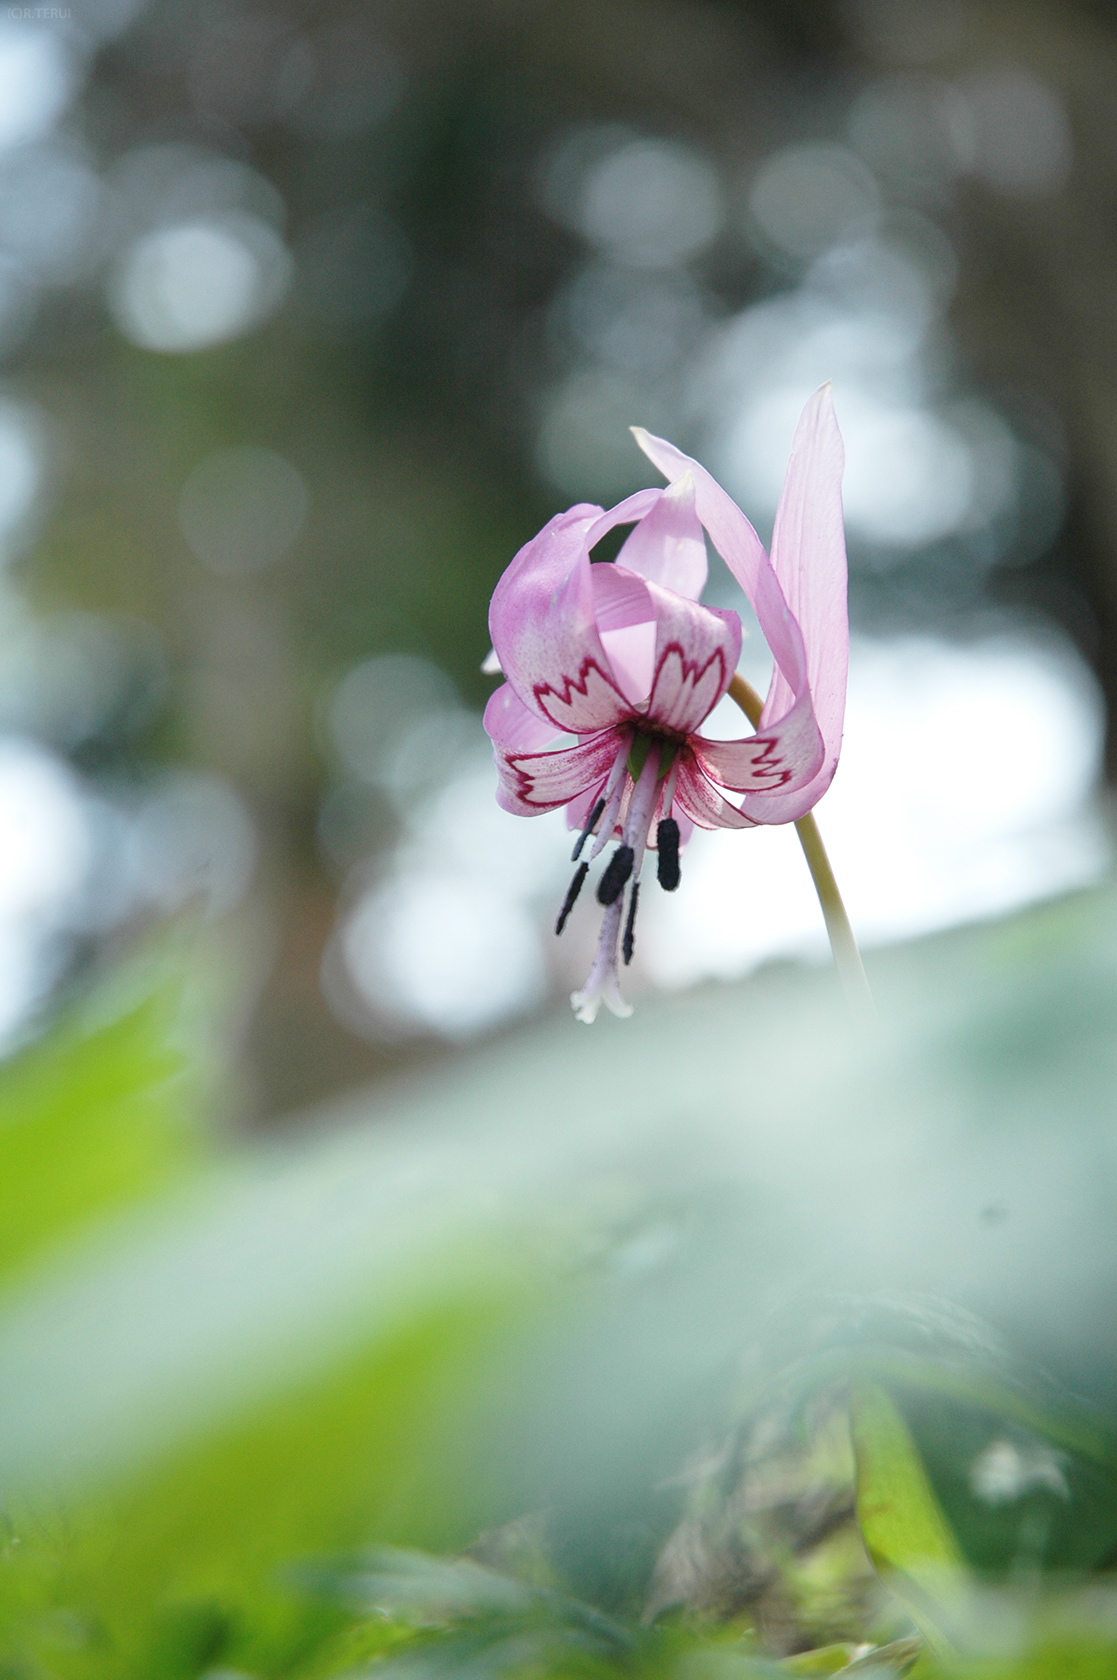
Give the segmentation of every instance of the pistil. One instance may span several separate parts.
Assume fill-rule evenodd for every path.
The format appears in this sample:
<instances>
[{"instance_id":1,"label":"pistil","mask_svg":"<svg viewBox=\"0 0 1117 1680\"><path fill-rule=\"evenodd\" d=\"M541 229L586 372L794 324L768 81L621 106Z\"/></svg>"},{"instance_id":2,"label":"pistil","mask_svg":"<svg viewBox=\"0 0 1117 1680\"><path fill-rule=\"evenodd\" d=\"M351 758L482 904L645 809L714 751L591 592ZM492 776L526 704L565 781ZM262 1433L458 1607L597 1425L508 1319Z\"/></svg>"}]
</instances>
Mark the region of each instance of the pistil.
<instances>
[{"instance_id":1,"label":"pistil","mask_svg":"<svg viewBox=\"0 0 1117 1680\"><path fill-rule=\"evenodd\" d=\"M618 942L623 911L623 897L619 896L606 910L603 918L595 960L589 976L583 989L573 994L571 1000L577 1019L586 1024L593 1024L602 1001L614 1015L622 1018L631 1015L632 1010L620 994L617 966Z\"/></svg>"},{"instance_id":2,"label":"pistil","mask_svg":"<svg viewBox=\"0 0 1117 1680\"><path fill-rule=\"evenodd\" d=\"M622 917L625 921L623 946L626 964L632 956L638 886L634 879L627 918L624 918L624 888L629 878L639 873L658 790L659 743L651 743L631 796L620 843L598 884L597 897L606 906L593 967L584 988L571 998L578 1019L588 1024L593 1021L602 1002L616 1015L625 1016L632 1012L619 991L618 959ZM604 822L598 845L606 831ZM625 763L629 757L626 743Z\"/></svg>"},{"instance_id":3,"label":"pistil","mask_svg":"<svg viewBox=\"0 0 1117 1680\"><path fill-rule=\"evenodd\" d=\"M624 844L631 847L633 852L632 875L638 879L648 838L650 823L657 796L660 744L652 741L631 798L625 824L623 838Z\"/></svg>"},{"instance_id":4,"label":"pistil","mask_svg":"<svg viewBox=\"0 0 1117 1680\"><path fill-rule=\"evenodd\" d=\"M626 736L618 751L604 791L605 809L601 819L596 840L590 854L590 862L597 858L611 836L616 823L616 818L623 796L625 785L625 771L631 746L631 736Z\"/></svg>"}]
</instances>

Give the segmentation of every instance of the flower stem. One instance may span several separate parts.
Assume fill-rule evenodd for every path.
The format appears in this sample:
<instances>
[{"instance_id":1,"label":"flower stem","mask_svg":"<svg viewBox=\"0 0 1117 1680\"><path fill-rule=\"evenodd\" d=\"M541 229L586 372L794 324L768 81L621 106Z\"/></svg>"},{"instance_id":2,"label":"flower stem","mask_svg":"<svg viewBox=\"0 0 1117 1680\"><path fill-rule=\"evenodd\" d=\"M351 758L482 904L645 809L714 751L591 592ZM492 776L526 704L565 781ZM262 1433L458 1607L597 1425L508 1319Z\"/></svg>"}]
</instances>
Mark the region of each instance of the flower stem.
<instances>
[{"instance_id":1,"label":"flower stem","mask_svg":"<svg viewBox=\"0 0 1117 1680\"><path fill-rule=\"evenodd\" d=\"M810 811L794 825L816 888L835 960L850 1009L859 1020L876 1021L876 1010L860 954L814 814Z\"/></svg>"},{"instance_id":2,"label":"flower stem","mask_svg":"<svg viewBox=\"0 0 1117 1680\"><path fill-rule=\"evenodd\" d=\"M876 1017L875 1007L857 944L813 812L809 812L794 825L817 892L836 965L851 1012L858 1020L873 1021ZM755 728L759 727L763 703L759 694L738 674L730 681L728 693Z\"/></svg>"}]
</instances>

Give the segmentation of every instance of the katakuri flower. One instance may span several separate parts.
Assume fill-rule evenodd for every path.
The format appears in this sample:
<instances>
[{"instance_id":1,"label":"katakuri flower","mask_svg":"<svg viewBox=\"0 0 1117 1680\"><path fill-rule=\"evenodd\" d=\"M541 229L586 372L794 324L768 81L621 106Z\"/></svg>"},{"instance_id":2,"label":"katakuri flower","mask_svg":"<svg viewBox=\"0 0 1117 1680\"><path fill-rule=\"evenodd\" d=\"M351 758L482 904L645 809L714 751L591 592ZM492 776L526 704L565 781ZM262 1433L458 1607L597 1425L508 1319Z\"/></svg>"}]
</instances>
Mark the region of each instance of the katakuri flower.
<instances>
[{"instance_id":1,"label":"katakuri flower","mask_svg":"<svg viewBox=\"0 0 1117 1680\"><path fill-rule=\"evenodd\" d=\"M608 511L582 503L554 517L515 557L496 586L490 609L493 662L507 680L490 698L483 722L494 743L501 806L524 817L565 806L570 827L580 830L572 859L579 864L555 928L561 932L593 860L613 838L619 841L596 886L604 914L596 958L584 988L571 998L579 1019L591 1023L602 1001L618 1016L631 1013L619 990L618 958L631 959L641 868L647 847L656 846L658 883L670 892L679 885L679 852L694 827L739 829L795 821L811 810L833 778L841 743L848 657L845 552L840 491L844 453L827 384L810 399L799 422L776 517L770 559L748 519L706 470L668 442L633 428L640 447L670 483L635 493ZM737 613L699 605L708 570L703 530L743 588L774 658L774 672L755 735L732 741L710 740L698 731L734 678L743 633ZM591 551L609 530L634 525L613 563L591 563Z\"/></svg>"}]
</instances>

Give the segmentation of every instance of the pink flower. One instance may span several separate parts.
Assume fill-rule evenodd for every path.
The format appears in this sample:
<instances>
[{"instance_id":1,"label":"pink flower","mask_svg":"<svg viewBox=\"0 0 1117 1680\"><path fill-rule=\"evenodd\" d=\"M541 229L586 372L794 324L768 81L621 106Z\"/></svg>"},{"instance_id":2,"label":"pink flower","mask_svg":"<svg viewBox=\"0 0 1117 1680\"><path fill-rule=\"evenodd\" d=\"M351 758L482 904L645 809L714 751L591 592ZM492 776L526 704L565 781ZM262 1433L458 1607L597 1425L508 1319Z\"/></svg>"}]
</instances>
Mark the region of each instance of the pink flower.
<instances>
[{"instance_id":1,"label":"pink flower","mask_svg":"<svg viewBox=\"0 0 1117 1680\"><path fill-rule=\"evenodd\" d=\"M591 861L614 836L620 840L598 883L597 896L605 910L597 956L585 987L571 999L580 1019L592 1022L602 1000L616 1015L631 1013L619 992L618 947L631 957L641 866L655 824L659 883L670 892L679 884L678 851L694 826L741 828L794 821L810 810L832 780L840 750L847 670L846 565L840 492L843 452L828 384L812 396L799 421L776 517L770 560L746 516L704 468L670 444L634 427L637 444L669 481L667 489L639 491L607 512L584 503L556 516L515 557L496 586L489 613L494 652L507 681L492 695L484 714L499 774L498 800L507 811L528 816L566 805L569 825L579 829L575 861L592 834ZM713 741L698 732L734 677L743 632L736 613L698 604L708 570L703 529L745 592L774 657L774 674L756 734L736 741ZM634 524L614 564L590 564L591 550L613 526ZM589 868L580 862L555 930L560 933Z\"/></svg>"}]
</instances>

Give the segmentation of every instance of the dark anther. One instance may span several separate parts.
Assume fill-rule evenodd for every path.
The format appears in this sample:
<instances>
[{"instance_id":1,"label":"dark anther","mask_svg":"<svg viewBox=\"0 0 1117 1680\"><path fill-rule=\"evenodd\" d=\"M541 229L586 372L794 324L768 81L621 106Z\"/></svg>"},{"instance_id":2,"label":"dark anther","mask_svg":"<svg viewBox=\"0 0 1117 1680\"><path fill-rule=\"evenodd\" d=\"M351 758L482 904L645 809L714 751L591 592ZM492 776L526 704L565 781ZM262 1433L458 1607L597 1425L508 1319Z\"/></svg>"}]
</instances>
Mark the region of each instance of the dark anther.
<instances>
[{"instance_id":1,"label":"dark anther","mask_svg":"<svg viewBox=\"0 0 1117 1680\"><path fill-rule=\"evenodd\" d=\"M559 914L555 926L555 935L561 935L569 915L578 897L589 868L588 862L583 862L579 866L572 880Z\"/></svg>"},{"instance_id":2,"label":"dark anther","mask_svg":"<svg viewBox=\"0 0 1117 1680\"><path fill-rule=\"evenodd\" d=\"M639 881L633 884L622 944L623 961L626 966L630 964L634 948L634 929L637 909L639 890Z\"/></svg>"},{"instance_id":3,"label":"dark anther","mask_svg":"<svg viewBox=\"0 0 1117 1680\"><path fill-rule=\"evenodd\" d=\"M632 872L634 861L633 847L622 845L615 851L599 881L596 894L599 903L605 906L613 904L621 894Z\"/></svg>"},{"instance_id":4,"label":"dark anther","mask_svg":"<svg viewBox=\"0 0 1117 1680\"><path fill-rule=\"evenodd\" d=\"M665 891L674 892L680 884L679 848L679 828L675 819L668 817L657 824L657 881Z\"/></svg>"},{"instance_id":5,"label":"dark anther","mask_svg":"<svg viewBox=\"0 0 1117 1680\"><path fill-rule=\"evenodd\" d=\"M597 801L573 849L571 861L577 861L588 837L590 836L605 807L606 801L602 798Z\"/></svg>"}]
</instances>

